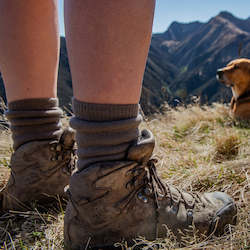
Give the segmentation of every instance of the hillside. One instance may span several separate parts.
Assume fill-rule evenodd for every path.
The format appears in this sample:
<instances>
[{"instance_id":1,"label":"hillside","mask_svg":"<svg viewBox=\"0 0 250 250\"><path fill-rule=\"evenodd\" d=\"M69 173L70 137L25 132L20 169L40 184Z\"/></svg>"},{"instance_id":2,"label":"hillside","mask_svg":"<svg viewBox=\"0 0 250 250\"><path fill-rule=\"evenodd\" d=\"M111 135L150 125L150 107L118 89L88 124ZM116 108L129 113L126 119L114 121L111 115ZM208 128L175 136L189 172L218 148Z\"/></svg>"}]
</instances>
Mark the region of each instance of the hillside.
<instances>
[{"instance_id":1,"label":"hillside","mask_svg":"<svg viewBox=\"0 0 250 250\"><path fill-rule=\"evenodd\" d=\"M174 109L166 107L166 114L158 115L144 122L142 126L151 129L156 137L157 141L154 157L158 159L157 169L161 177L170 184L176 185L187 190L200 191L225 191L235 198L238 208L238 226L227 228L228 234L220 238L213 237L198 239L194 231L189 238L183 238L183 243L187 249L250 249L250 181L249 177L250 165L250 129L234 123L229 114L229 108L221 104L215 104L211 106L200 107L196 105ZM59 202L58 207L54 207L47 210L40 210L35 206L28 212L12 211L0 216L0 249L63 249L63 225L64 207ZM8 166L11 149L10 132L4 128L0 130L0 189L6 183L9 172ZM180 245L170 233L169 238L152 242L146 241L142 238L137 239L137 245L147 244L144 249L180 249Z\"/></svg>"},{"instance_id":2,"label":"hillside","mask_svg":"<svg viewBox=\"0 0 250 250\"><path fill-rule=\"evenodd\" d=\"M178 71L175 75L174 80L169 82L169 88L174 96L180 97L184 102L188 102L190 96L196 95L201 97L201 102L210 103L217 101L229 101L231 97L231 91L216 81L215 75L218 68L225 66L228 62L238 57L239 48L241 47L241 57L250 57L250 23L249 19L244 20L238 18L227 12L220 12L217 16L212 18L206 23L195 22L187 24L173 22L165 33L153 36L153 45L165 52L163 53L164 59L175 65Z\"/></svg>"}]
</instances>

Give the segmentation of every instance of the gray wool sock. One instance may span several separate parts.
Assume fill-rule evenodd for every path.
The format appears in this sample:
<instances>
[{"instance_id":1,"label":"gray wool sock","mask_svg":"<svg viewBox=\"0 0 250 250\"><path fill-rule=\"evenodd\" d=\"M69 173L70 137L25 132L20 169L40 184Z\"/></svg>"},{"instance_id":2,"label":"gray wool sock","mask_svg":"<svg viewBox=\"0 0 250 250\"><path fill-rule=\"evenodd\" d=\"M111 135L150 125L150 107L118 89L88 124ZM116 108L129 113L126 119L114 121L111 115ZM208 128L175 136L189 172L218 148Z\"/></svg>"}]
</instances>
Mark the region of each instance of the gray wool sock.
<instances>
[{"instance_id":1,"label":"gray wool sock","mask_svg":"<svg viewBox=\"0 0 250 250\"><path fill-rule=\"evenodd\" d=\"M14 151L20 146L28 142L39 140L58 140L62 132L61 124L60 119L62 115L62 111L58 106L58 98L42 98L40 99L28 99L20 100L8 103L8 109L5 114L8 119L10 123L10 128L12 132L13 144Z\"/></svg>"},{"instance_id":2,"label":"gray wool sock","mask_svg":"<svg viewBox=\"0 0 250 250\"><path fill-rule=\"evenodd\" d=\"M78 170L84 169L90 164L97 162L104 161L121 160L126 158L128 146L138 139L139 133L138 127L142 119L140 115L138 115L138 104L130 104L126 105L120 104L97 104L81 102L73 98L73 109L75 116L70 121L70 126L76 130L76 139L78 147L77 153L78 155Z\"/></svg>"}]
</instances>

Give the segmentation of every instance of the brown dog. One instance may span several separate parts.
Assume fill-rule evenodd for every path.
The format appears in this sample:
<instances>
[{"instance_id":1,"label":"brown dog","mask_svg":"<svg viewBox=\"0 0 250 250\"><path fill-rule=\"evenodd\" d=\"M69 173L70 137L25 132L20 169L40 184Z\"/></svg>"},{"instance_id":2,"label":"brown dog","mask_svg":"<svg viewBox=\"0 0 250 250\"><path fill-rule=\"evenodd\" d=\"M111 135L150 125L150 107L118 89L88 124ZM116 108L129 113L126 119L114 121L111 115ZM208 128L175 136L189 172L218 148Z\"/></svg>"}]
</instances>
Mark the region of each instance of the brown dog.
<instances>
[{"instance_id":1,"label":"brown dog","mask_svg":"<svg viewBox=\"0 0 250 250\"><path fill-rule=\"evenodd\" d=\"M232 61L225 67L218 70L216 76L219 81L232 89L233 95L231 102L231 109L235 118L243 120L250 120L250 59L243 58L237 59Z\"/></svg>"}]
</instances>

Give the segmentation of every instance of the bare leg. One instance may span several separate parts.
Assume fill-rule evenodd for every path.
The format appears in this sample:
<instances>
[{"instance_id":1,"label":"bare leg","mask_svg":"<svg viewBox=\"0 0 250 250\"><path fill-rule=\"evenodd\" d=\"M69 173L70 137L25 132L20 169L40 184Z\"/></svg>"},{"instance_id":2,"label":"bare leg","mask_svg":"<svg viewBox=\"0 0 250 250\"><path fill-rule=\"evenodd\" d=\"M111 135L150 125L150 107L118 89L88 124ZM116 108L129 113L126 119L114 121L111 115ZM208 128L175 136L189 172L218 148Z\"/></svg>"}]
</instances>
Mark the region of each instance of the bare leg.
<instances>
[{"instance_id":1,"label":"bare leg","mask_svg":"<svg viewBox=\"0 0 250 250\"><path fill-rule=\"evenodd\" d=\"M113 187L107 188L104 183L98 184L94 176L102 176L101 172L112 171L110 167L115 162L126 161L130 151L131 146L135 144L140 136L138 128L142 118L138 114L138 105L141 89L142 79L151 36L152 24L155 0L110 0L106 1L94 0L65 0L66 37L72 76L74 92L73 108L75 116L71 119L70 124L76 131L77 153L78 157L76 169L71 177L68 193L72 199L69 201L64 219L64 242L67 249L81 249L86 247L88 239L91 247L102 247L102 243L97 242L96 238L102 238L108 245L112 240L113 234L115 243L126 236L120 227L103 230L102 225L109 225L112 220L113 211L120 213L123 209L114 210L116 205L106 203L105 198L107 193L115 194L118 202L126 209L122 199L123 194L115 193ZM82 199L80 192L84 193L87 189L91 191L85 196L86 200L93 201L90 205ZM117 176L112 185L119 186L121 176ZM86 213L86 206L97 212ZM98 207L103 207L101 212L94 204L96 198L98 202ZM125 229L130 235L134 235L129 226ZM88 224L82 219L88 213ZM98 194L92 191L92 185L98 190ZM75 205L75 199L84 206ZM88 183L90 188L85 188L85 183ZM98 200L101 195L104 201ZM100 164L97 171L96 164ZM94 232L89 228L96 228ZM107 212L107 217L103 216Z\"/></svg>"},{"instance_id":2,"label":"bare leg","mask_svg":"<svg viewBox=\"0 0 250 250\"><path fill-rule=\"evenodd\" d=\"M58 102L56 98L56 89L59 49L59 44L57 12L57 0L0 0L0 69L3 74L5 85L7 91L8 109L6 113L12 133L14 153L11 158L11 174L8 182L4 189L0 191L0 210L15 209L27 209L26 205L35 200L48 204L47 198L59 195L64 197L64 187L68 185L71 168L71 160L69 156L73 154L73 132L68 130L63 131L61 126L60 119L62 112L58 107Z\"/></svg>"},{"instance_id":3,"label":"bare leg","mask_svg":"<svg viewBox=\"0 0 250 250\"><path fill-rule=\"evenodd\" d=\"M57 0L0 0L0 68L4 79L7 95L8 102L31 98L45 98L56 97L56 87L58 66L59 48L59 37L57 13Z\"/></svg>"},{"instance_id":4,"label":"bare leg","mask_svg":"<svg viewBox=\"0 0 250 250\"><path fill-rule=\"evenodd\" d=\"M92 103L119 104L133 104L138 103L140 96L142 79L151 36L155 0L111 0L107 1L91 0L65 0L65 19L67 44L71 68L75 98L81 101Z\"/></svg>"}]
</instances>

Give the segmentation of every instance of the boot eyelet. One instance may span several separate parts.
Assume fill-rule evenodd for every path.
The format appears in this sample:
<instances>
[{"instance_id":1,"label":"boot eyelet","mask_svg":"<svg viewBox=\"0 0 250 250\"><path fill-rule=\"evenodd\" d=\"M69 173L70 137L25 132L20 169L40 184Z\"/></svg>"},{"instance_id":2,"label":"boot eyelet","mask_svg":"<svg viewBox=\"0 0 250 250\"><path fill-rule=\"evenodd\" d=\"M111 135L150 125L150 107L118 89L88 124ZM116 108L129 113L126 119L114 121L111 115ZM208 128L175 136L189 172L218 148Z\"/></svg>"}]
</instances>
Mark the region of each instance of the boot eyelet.
<instances>
[{"instance_id":1,"label":"boot eyelet","mask_svg":"<svg viewBox=\"0 0 250 250\"><path fill-rule=\"evenodd\" d=\"M147 195L151 195L152 194L152 190L148 187L147 186L144 190L144 193Z\"/></svg>"},{"instance_id":2,"label":"boot eyelet","mask_svg":"<svg viewBox=\"0 0 250 250\"><path fill-rule=\"evenodd\" d=\"M148 198L145 196L144 196L141 192L137 194L138 199L142 201L143 203L147 203L148 202Z\"/></svg>"},{"instance_id":3,"label":"boot eyelet","mask_svg":"<svg viewBox=\"0 0 250 250\"><path fill-rule=\"evenodd\" d=\"M174 205L171 207L171 208L170 212L175 215L177 214L178 210L178 206Z\"/></svg>"},{"instance_id":4,"label":"boot eyelet","mask_svg":"<svg viewBox=\"0 0 250 250\"><path fill-rule=\"evenodd\" d=\"M138 193L137 195L138 199L142 200L143 198L143 197L142 193Z\"/></svg>"},{"instance_id":5,"label":"boot eyelet","mask_svg":"<svg viewBox=\"0 0 250 250\"><path fill-rule=\"evenodd\" d=\"M193 214L192 210L187 210L187 215L189 216L193 216Z\"/></svg>"},{"instance_id":6,"label":"boot eyelet","mask_svg":"<svg viewBox=\"0 0 250 250\"><path fill-rule=\"evenodd\" d=\"M190 226L192 224L193 220L193 211L189 209L187 211L187 222Z\"/></svg>"}]
</instances>

